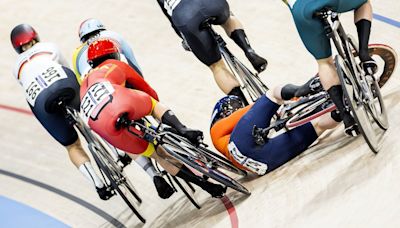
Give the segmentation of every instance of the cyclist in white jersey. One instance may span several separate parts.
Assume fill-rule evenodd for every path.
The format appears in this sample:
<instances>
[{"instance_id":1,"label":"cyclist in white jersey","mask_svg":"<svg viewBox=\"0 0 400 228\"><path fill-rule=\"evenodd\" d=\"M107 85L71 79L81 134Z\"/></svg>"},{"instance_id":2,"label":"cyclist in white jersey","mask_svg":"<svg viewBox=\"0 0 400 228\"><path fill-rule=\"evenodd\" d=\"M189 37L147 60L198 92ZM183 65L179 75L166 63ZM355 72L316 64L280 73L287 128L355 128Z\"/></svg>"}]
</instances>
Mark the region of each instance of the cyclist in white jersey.
<instances>
[{"instance_id":1,"label":"cyclist in white jersey","mask_svg":"<svg viewBox=\"0 0 400 228\"><path fill-rule=\"evenodd\" d=\"M89 158L82 147L76 131L68 122L62 113L58 112L52 112L47 105L48 101L58 96L64 96L70 106L79 110L79 85L75 78L75 74L69 69L66 61L55 44L44 42L40 42L39 37L35 30L29 25L25 24L20 24L13 29L11 33L11 41L15 49L19 55L17 59L13 73L23 88L28 103L33 113L43 126L50 134L55 139L67 149L71 161L87 179L91 181L95 187L101 199L106 200L110 198L112 194L97 175L92 166Z\"/></svg>"}]
</instances>

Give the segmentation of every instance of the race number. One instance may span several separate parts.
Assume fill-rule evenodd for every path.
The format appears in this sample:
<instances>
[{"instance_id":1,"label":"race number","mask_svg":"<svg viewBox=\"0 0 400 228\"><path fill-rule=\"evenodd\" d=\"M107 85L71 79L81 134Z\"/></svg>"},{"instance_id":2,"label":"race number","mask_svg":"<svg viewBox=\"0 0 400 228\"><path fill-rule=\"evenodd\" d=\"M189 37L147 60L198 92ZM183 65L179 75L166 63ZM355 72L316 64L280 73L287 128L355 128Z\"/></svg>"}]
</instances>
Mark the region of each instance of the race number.
<instances>
[{"instance_id":1,"label":"race number","mask_svg":"<svg viewBox=\"0 0 400 228\"><path fill-rule=\"evenodd\" d=\"M108 82L101 82L93 84L87 91L85 95L82 99L80 108L82 116L86 124L88 125L89 119L96 120L101 111L106 105L112 101L112 96L114 89L111 84L112 83Z\"/></svg>"},{"instance_id":2,"label":"race number","mask_svg":"<svg viewBox=\"0 0 400 228\"><path fill-rule=\"evenodd\" d=\"M167 12L171 17L173 11L176 7L181 1L182 0L164 0L164 7L167 11Z\"/></svg>"},{"instance_id":3,"label":"race number","mask_svg":"<svg viewBox=\"0 0 400 228\"><path fill-rule=\"evenodd\" d=\"M25 95L28 102L31 106L34 106L36 100L40 93L44 90L49 87L57 81L62 79L66 79L68 77L67 76L64 71L60 65L52 64L54 65L49 65L46 69L37 75L37 76L30 78L32 80L26 81L23 84L25 91Z\"/></svg>"}]
</instances>

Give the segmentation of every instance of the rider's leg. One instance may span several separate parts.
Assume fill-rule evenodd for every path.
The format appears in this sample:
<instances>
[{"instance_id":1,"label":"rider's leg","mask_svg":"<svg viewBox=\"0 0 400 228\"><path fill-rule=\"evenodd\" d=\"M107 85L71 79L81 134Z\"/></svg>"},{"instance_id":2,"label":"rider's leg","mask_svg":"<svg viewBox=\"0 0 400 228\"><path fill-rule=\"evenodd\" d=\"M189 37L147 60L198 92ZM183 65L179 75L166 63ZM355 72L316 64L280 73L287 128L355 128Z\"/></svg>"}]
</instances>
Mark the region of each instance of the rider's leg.
<instances>
[{"instance_id":1,"label":"rider's leg","mask_svg":"<svg viewBox=\"0 0 400 228\"><path fill-rule=\"evenodd\" d=\"M345 126L345 132L350 135L356 135L355 122L354 118L351 115L349 111L345 107L343 100L343 92L332 57L328 57L328 58L317 60L319 68L319 72L321 83L326 91L327 91L334 104L335 104L339 112Z\"/></svg>"},{"instance_id":2,"label":"rider's leg","mask_svg":"<svg viewBox=\"0 0 400 228\"><path fill-rule=\"evenodd\" d=\"M142 167L142 168L151 178L152 179L155 186L158 194L161 198L165 199L170 197L174 192L174 190L155 168L149 157L139 156L135 159L135 161L138 165Z\"/></svg>"},{"instance_id":3,"label":"rider's leg","mask_svg":"<svg viewBox=\"0 0 400 228\"><path fill-rule=\"evenodd\" d=\"M221 25L224 29L226 33L244 52L246 56L249 60L255 69L259 72L263 71L266 67L267 65L267 61L263 58L261 56L257 55L253 48L252 48L241 23L231 12L230 17L228 18L226 22Z\"/></svg>"},{"instance_id":4,"label":"rider's leg","mask_svg":"<svg viewBox=\"0 0 400 228\"><path fill-rule=\"evenodd\" d=\"M363 68L366 70L371 70L370 74L373 74L376 70L376 64L369 55L368 51L368 47L371 30L372 12L372 7L370 1L368 1L356 10L354 14L354 21L356 25L358 34L359 46L359 56L362 63L363 61Z\"/></svg>"},{"instance_id":5,"label":"rider's leg","mask_svg":"<svg viewBox=\"0 0 400 228\"><path fill-rule=\"evenodd\" d=\"M202 178L198 176L191 171L184 165L178 161L168 154L162 146L158 146L157 151L151 155L167 172L174 176L180 177L184 180L194 184L200 187L209 193L214 197L222 197L226 190L223 186L206 181Z\"/></svg>"},{"instance_id":6,"label":"rider's leg","mask_svg":"<svg viewBox=\"0 0 400 228\"><path fill-rule=\"evenodd\" d=\"M77 141L70 145L66 146L69 156L71 161L88 180L93 183L101 199L105 200L109 199L112 195L112 192L106 189L105 185L96 173L93 168L90 162L89 158L85 152L82 147L79 138Z\"/></svg>"},{"instance_id":7,"label":"rider's leg","mask_svg":"<svg viewBox=\"0 0 400 228\"><path fill-rule=\"evenodd\" d=\"M333 119L336 118L334 112L330 113L327 113L320 117L312 121L312 124L318 136L319 136L326 130L335 128L340 122L340 120L336 119L337 120Z\"/></svg>"},{"instance_id":8,"label":"rider's leg","mask_svg":"<svg viewBox=\"0 0 400 228\"><path fill-rule=\"evenodd\" d=\"M239 97L246 103L247 103L246 97L245 96L240 88L239 83L234 77L231 72L226 66L223 60L221 59L216 62L210 65L209 67L213 73L214 77L215 80L218 86L225 94L230 95L235 95Z\"/></svg>"}]
</instances>

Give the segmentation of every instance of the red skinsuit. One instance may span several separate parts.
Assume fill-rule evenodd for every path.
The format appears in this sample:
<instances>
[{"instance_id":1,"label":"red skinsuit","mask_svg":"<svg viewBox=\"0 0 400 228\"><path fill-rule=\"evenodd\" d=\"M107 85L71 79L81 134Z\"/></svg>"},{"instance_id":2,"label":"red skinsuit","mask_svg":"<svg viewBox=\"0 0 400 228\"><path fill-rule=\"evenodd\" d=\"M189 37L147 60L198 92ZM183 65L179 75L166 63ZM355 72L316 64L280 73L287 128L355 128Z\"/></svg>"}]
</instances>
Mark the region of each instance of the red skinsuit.
<instances>
[{"instance_id":1,"label":"red skinsuit","mask_svg":"<svg viewBox=\"0 0 400 228\"><path fill-rule=\"evenodd\" d=\"M135 154L139 154L150 151L153 147L148 142L133 135L125 129L116 130L115 124L120 115L127 112L129 120L137 120L151 113L158 100L158 95L136 71L131 68L127 63L111 59L104 62L96 68L91 71L84 80L81 85L80 93L81 103L81 111L84 104L82 100L93 85L100 82L109 82L114 90L108 103L99 108L96 118L89 118L88 123L91 128L98 134L114 146L124 151ZM125 88L126 82L135 89ZM130 128L132 130L138 130Z\"/></svg>"}]
</instances>

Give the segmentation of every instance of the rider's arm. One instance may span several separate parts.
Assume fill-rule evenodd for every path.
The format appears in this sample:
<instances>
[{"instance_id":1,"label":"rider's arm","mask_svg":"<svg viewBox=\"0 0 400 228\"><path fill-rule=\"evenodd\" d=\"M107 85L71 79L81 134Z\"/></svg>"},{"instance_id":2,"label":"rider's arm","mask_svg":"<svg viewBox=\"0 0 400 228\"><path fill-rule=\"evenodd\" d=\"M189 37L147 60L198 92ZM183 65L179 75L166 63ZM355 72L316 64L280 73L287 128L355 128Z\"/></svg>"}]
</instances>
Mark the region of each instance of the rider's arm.
<instances>
[{"instance_id":1,"label":"rider's arm","mask_svg":"<svg viewBox=\"0 0 400 228\"><path fill-rule=\"evenodd\" d=\"M171 25L178 36L182 38L180 31L176 28L172 21L172 19L170 15L168 13L164 6L164 1L166 0L157 0L158 3L164 14L168 19L169 20Z\"/></svg>"},{"instance_id":2,"label":"rider's arm","mask_svg":"<svg viewBox=\"0 0 400 228\"><path fill-rule=\"evenodd\" d=\"M120 46L121 52L125 57L129 65L134 69L143 77L143 75L135 56L131 47L125 39L119 34L115 32L107 30L100 32L101 35L100 36L101 38L104 34L104 37L109 37L116 40L117 42Z\"/></svg>"},{"instance_id":3,"label":"rider's arm","mask_svg":"<svg viewBox=\"0 0 400 228\"><path fill-rule=\"evenodd\" d=\"M126 74L126 81L135 89L145 92L156 100L159 100L158 95L156 92L136 71L127 64L122 62L118 61L117 65L121 66Z\"/></svg>"}]
</instances>

